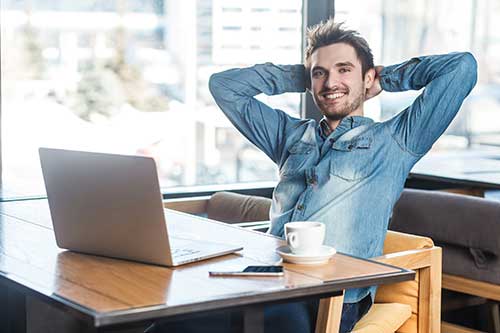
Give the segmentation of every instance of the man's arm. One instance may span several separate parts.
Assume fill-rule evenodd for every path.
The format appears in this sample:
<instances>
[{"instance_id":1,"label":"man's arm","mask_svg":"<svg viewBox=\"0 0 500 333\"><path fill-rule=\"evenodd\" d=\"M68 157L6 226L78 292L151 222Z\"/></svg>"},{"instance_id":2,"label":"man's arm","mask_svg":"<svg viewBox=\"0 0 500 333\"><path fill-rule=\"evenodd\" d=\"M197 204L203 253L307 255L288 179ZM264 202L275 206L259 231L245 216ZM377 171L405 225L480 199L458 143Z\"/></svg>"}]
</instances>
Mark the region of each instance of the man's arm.
<instances>
[{"instance_id":1,"label":"man's arm","mask_svg":"<svg viewBox=\"0 0 500 333\"><path fill-rule=\"evenodd\" d=\"M420 156L426 153L431 148L433 144L442 134L454 118L464 100L477 82L477 64L473 56L469 53L452 53L445 55L439 55L414 58L404 63L382 68L379 78L382 89L386 91L395 92L425 88L421 95L406 109L387 122L393 137L402 149L414 155Z\"/></svg>"},{"instance_id":2,"label":"man's arm","mask_svg":"<svg viewBox=\"0 0 500 333\"><path fill-rule=\"evenodd\" d=\"M303 65L293 65L279 66L267 63L243 69L233 69L211 75L209 83L210 91L218 105L237 129L254 144L271 158L274 162L278 163L282 153L283 143L289 130L303 121L288 115L282 111L274 109L259 101L254 96L259 94L274 95L290 92L305 92L305 70Z\"/></svg>"}]
</instances>

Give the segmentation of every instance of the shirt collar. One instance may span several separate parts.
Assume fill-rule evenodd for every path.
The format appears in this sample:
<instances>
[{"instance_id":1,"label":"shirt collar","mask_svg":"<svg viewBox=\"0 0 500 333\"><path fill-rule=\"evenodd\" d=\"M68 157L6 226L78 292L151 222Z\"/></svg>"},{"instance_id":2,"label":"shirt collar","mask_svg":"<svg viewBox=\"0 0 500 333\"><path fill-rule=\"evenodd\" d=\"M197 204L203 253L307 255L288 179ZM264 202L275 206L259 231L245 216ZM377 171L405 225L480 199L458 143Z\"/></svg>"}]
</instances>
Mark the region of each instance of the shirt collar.
<instances>
[{"instance_id":1,"label":"shirt collar","mask_svg":"<svg viewBox=\"0 0 500 333\"><path fill-rule=\"evenodd\" d=\"M320 136L324 139L328 138L327 137L326 133L329 131L329 126L327 122L325 117L323 117L320 121L319 123L319 127L318 128Z\"/></svg>"},{"instance_id":2,"label":"shirt collar","mask_svg":"<svg viewBox=\"0 0 500 333\"><path fill-rule=\"evenodd\" d=\"M325 135L329 127L325 117L322 118L319 123L319 132L322 138L325 139L330 136L334 136L337 137L342 134L349 130L359 126L373 123L374 121L370 118L362 116L347 116L342 119L335 130L331 132L329 136Z\"/></svg>"}]
</instances>

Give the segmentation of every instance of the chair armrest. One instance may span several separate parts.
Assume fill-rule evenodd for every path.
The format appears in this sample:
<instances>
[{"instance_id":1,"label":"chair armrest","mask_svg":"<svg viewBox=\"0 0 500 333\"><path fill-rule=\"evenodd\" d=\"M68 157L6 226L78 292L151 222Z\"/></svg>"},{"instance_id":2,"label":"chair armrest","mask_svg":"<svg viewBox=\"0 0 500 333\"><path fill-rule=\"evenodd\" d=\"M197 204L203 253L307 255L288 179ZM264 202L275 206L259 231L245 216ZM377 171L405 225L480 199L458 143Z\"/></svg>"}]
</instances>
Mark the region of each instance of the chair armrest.
<instances>
[{"instance_id":1,"label":"chair armrest","mask_svg":"<svg viewBox=\"0 0 500 333\"><path fill-rule=\"evenodd\" d=\"M416 270L427 267L431 267L432 263L433 256L437 255L440 256L441 254L441 247L435 247L419 249L410 250L387 254L380 256L372 258L371 259L379 262L408 269Z\"/></svg>"},{"instance_id":2,"label":"chair armrest","mask_svg":"<svg viewBox=\"0 0 500 333\"><path fill-rule=\"evenodd\" d=\"M195 197L172 199L168 199L163 201L164 207L170 209L186 213L199 215L206 214L208 202L211 196L198 196L200 197Z\"/></svg>"},{"instance_id":3,"label":"chair armrest","mask_svg":"<svg viewBox=\"0 0 500 333\"><path fill-rule=\"evenodd\" d=\"M399 252L409 250L413 250L426 248L430 248L434 246L434 244L431 238L410 234L388 230L385 238L384 245L384 254Z\"/></svg>"}]
</instances>

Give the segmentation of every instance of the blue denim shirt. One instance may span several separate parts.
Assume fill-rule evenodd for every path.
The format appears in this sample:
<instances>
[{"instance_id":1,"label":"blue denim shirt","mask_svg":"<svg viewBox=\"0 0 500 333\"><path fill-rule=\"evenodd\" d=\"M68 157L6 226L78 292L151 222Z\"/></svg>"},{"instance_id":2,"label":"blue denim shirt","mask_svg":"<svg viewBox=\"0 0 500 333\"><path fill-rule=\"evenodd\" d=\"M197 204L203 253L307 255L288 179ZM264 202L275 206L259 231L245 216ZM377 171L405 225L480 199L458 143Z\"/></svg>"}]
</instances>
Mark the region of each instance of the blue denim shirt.
<instances>
[{"instance_id":1,"label":"blue denim shirt","mask_svg":"<svg viewBox=\"0 0 500 333\"><path fill-rule=\"evenodd\" d=\"M418 57L400 64L385 67L380 74L382 89L391 92L425 89L411 105L387 121L377 122L363 116L348 116L343 119L335 130L326 137L319 122L309 119L297 119L280 110L274 109L253 97L259 94L274 95L285 93L305 91L305 69L303 65L291 65L279 66L269 63L256 65L249 68L233 69L212 75L209 84L210 90L217 104L238 130L277 164L279 168L279 181L274 191L270 213L272 234L283 237L285 223L292 221L319 221L326 224L326 244L334 247L341 252L365 258L380 256L393 207L402 192L405 181L412 167L431 147L451 122L464 100L476 83L477 63L470 53L451 53L453 54ZM344 302L351 303L359 301L370 292L373 299L376 287L346 290Z\"/></svg>"}]
</instances>

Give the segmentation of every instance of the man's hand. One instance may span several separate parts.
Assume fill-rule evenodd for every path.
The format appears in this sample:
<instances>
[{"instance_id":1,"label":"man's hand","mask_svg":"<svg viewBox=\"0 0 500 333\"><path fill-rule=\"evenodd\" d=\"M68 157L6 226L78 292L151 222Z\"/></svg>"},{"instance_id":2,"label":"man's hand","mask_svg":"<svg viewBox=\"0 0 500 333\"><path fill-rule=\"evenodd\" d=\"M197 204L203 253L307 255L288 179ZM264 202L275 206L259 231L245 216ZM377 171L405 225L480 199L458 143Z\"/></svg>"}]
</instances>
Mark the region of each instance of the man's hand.
<instances>
[{"instance_id":1,"label":"man's hand","mask_svg":"<svg viewBox=\"0 0 500 333\"><path fill-rule=\"evenodd\" d=\"M378 95L382 90L382 88L380 82L380 73L384 67L382 66L375 66L375 75L373 85L369 88L367 89L365 97L365 101Z\"/></svg>"}]
</instances>

